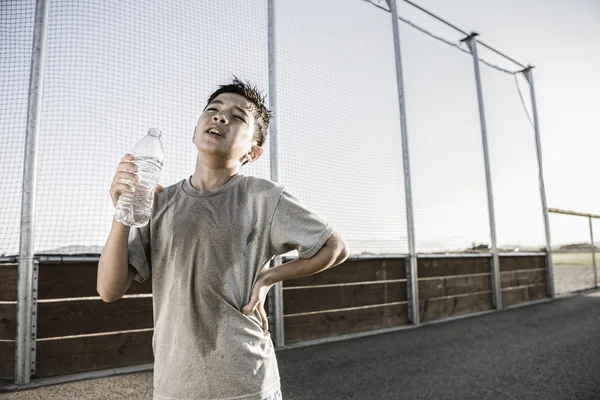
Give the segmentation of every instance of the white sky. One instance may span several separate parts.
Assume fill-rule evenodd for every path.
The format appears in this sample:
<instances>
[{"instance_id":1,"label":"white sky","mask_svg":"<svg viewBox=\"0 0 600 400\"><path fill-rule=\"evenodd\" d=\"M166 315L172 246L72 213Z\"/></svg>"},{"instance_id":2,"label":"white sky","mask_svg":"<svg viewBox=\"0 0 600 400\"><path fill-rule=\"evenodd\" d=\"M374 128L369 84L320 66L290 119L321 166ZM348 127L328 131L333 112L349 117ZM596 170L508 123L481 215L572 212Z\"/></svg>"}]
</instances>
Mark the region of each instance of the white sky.
<instances>
[{"instance_id":1,"label":"white sky","mask_svg":"<svg viewBox=\"0 0 600 400\"><path fill-rule=\"evenodd\" d=\"M266 1L224 1L210 5L153 3L142 7L129 3L90 3L52 1L40 150L37 213L37 251L72 245L104 245L112 212L108 191L117 161L152 126L163 130L166 157L162 184L173 184L193 173L196 151L191 141L193 126L207 96L233 73L268 89ZM277 70L281 181L307 205L328 220L348 239L352 252L393 253L406 252L403 180L392 34L389 14L361 0L309 0L299 3L277 2ZM513 1L421 0L417 3L467 31L478 31L480 39L525 64L533 63L543 148L548 201L550 206L600 214L594 157L600 141L600 122L595 108L600 90L600 44L600 3L592 1L549 2ZM489 242L487 205L472 58L456 49L440 43L400 22L418 252L461 249L473 242ZM533 134L522 107L513 77L481 66L489 138L499 244L542 245L543 235ZM1 214L0 253L18 251L20 181L27 82L28 38L21 33L25 12L33 11L33 0L27 10L5 7L1 21L9 33L0 38L0 126L8 138L0 144L0 161L0 198L5 205ZM572 217L552 217L553 243L586 240L586 222ZM455 43L462 37L399 0L399 14ZM268 150L261 160L243 172L269 178ZM510 70L518 68L480 48L480 56ZM528 86L522 78L519 83L528 103Z\"/></svg>"}]
</instances>

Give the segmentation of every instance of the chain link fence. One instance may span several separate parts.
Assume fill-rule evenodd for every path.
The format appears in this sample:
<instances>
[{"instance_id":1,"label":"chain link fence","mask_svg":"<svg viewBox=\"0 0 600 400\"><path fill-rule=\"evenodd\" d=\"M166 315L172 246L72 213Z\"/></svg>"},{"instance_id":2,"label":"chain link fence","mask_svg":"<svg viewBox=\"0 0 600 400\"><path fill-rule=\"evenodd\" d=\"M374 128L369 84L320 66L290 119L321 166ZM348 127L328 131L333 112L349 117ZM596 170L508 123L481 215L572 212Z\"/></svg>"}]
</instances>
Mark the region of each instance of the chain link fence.
<instances>
[{"instance_id":1,"label":"chain link fence","mask_svg":"<svg viewBox=\"0 0 600 400\"><path fill-rule=\"evenodd\" d=\"M99 254L109 231L112 214L109 187L118 161L151 126L162 130L166 156L161 184L170 185L190 176L194 171L196 151L191 140L194 126L209 94L234 75L253 82L269 94L267 1L224 1L218 3L145 1L139 2L52 0L50 6L39 144L35 214L35 254ZM275 12L275 59L279 163L279 179L309 207L332 223L347 240L354 256L404 254L408 253L407 212L394 43L389 9L386 1L309 1L301 3L278 2ZM437 20L422 15L420 24L411 20L418 14L405 3L399 1L400 41L402 50L415 228L415 245L417 253L464 252L491 252L492 244L480 117L471 53L462 33L435 34ZM543 250L545 246L534 133L527 117L531 115L528 87L519 67L480 45L483 97L487 124L498 249L502 252ZM18 255L30 61L35 0L2 2L0 48L0 125L5 139L0 144L0 201L4 206L0 218L0 256ZM267 140L263 157L257 162L243 167L241 173L270 178L270 144Z\"/></svg>"}]
</instances>

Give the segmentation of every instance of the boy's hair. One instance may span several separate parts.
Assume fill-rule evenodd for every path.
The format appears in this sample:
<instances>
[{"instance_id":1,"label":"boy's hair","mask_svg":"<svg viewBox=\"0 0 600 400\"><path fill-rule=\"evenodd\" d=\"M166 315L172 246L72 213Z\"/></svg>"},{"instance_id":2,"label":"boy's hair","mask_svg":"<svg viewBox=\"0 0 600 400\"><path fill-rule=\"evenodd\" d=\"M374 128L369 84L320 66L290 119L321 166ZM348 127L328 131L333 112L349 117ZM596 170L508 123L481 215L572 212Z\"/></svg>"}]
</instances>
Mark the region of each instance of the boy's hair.
<instances>
[{"instance_id":1,"label":"boy's hair","mask_svg":"<svg viewBox=\"0 0 600 400\"><path fill-rule=\"evenodd\" d=\"M225 93L232 93L240 95L244 97L252 104L251 111L253 112L255 120L255 130L253 138L257 143L258 146L262 146L266 139L269 122L272 116L271 111L266 108L265 101L265 97L256 87L247 81L243 82L234 75L232 83L225 85L220 85L218 90L217 90L209 97L205 108L219 95Z\"/></svg>"}]
</instances>

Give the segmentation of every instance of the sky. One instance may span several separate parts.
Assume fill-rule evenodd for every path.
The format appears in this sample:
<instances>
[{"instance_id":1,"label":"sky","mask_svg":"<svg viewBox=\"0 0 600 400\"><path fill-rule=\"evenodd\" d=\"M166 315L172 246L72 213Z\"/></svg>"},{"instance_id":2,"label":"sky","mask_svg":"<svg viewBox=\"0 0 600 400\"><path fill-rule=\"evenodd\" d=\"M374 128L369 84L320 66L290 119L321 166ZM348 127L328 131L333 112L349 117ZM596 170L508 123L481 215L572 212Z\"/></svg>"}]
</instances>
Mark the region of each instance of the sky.
<instances>
[{"instance_id":1,"label":"sky","mask_svg":"<svg viewBox=\"0 0 600 400\"><path fill-rule=\"evenodd\" d=\"M113 208L108 193L117 162L152 127L162 129L166 156L161 184L175 184L193 173L196 151L191 140L194 124L209 94L235 74L268 90L267 1L197 3L149 1L146 5L123 2L83 3L71 0L54 0L51 7L40 141L36 211L36 253L71 245L71 251L105 244ZM280 182L338 230L349 242L352 254L394 254L407 252L404 180L391 20L390 14L362 0L309 1L276 3L276 124L279 142ZM524 64L533 64L548 203L552 207L600 214L595 156L600 140L600 121L594 108L600 91L600 45L593 39L600 37L600 3L589 0L564 2L436 0L418 0L418 4L464 30L478 32L481 40ZM461 250L475 243L489 243L490 237L482 146L472 57L400 22L417 252ZM517 76L527 110L523 109L514 76L481 65L498 241L499 246L541 248L544 238L533 131L526 115L531 114L528 82ZM5 28L0 39L0 126L6 139L0 145L0 195L5 206L0 214L0 253L11 254L18 252L21 179L34 0L1 2L0 22ZM575 217L551 216L552 243L587 240L587 220ZM398 1L399 15L457 45L462 36L402 1ZM269 141L264 156L241 172L269 179ZM521 68L481 48L480 57L513 72Z\"/></svg>"}]
</instances>

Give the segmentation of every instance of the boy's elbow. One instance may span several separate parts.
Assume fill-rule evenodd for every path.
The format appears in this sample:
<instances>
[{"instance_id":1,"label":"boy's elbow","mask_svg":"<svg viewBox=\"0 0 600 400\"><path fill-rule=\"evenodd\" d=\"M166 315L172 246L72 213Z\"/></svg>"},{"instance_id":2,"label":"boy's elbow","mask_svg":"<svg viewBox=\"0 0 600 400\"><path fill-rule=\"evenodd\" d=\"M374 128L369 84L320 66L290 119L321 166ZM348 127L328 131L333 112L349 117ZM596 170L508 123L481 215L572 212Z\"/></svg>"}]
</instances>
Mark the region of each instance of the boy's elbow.
<instances>
[{"instance_id":1,"label":"boy's elbow","mask_svg":"<svg viewBox=\"0 0 600 400\"><path fill-rule=\"evenodd\" d=\"M104 289L99 285L97 287L97 291L100 296L101 300L105 302L106 303L110 303L118 300L123 296L119 296Z\"/></svg>"},{"instance_id":2,"label":"boy's elbow","mask_svg":"<svg viewBox=\"0 0 600 400\"><path fill-rule=\"evenodd\" d=\"M334 250L334 254L336 255L335 260L335 266L345 261L349 256L349 247L339 233L333 232L330 238L331 244Z\"/></svg>"}]
</instances>

